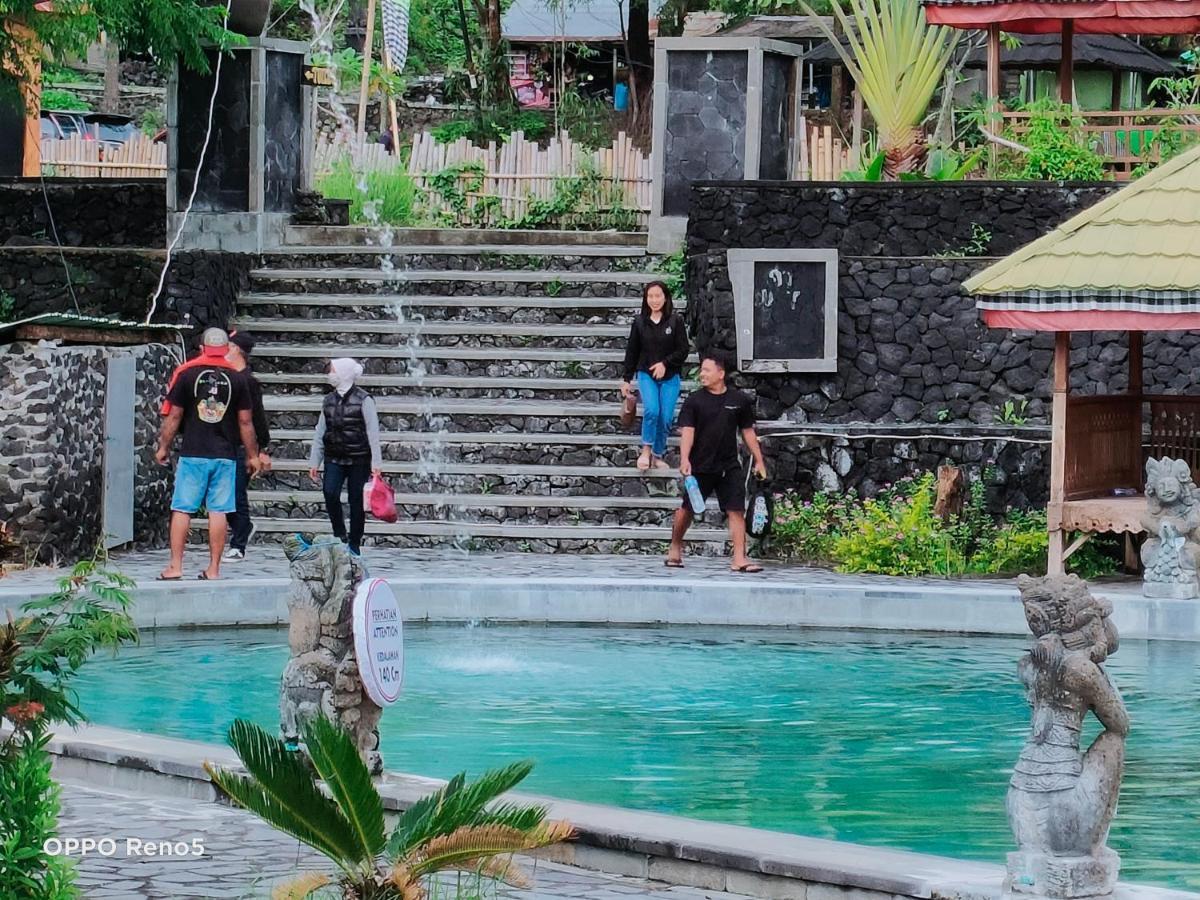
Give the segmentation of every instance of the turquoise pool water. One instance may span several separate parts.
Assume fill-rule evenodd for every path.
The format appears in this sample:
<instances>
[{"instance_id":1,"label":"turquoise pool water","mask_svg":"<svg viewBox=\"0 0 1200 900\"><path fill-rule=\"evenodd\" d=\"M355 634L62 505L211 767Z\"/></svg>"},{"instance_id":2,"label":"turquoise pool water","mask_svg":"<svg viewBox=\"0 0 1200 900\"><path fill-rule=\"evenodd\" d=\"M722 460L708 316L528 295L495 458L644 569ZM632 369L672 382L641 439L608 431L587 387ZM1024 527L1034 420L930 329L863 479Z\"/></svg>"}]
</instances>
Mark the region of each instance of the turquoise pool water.
<instances>
[{"instance_id":1,"label":"turquoise pool water","mask_svg":"<svg viewBox=\"0 0 1200 900\"><path fill-rule=\"evenodd\" d=\"M526 757L538 762L526 788L545 794L857 842L1000 862L1012 846L1003 806L1008 774L1024 737L1028 717L1014 668L1025 642L1007 639L742 629L490 626L436 626L408 628L405 695L383 718L384 763L391 769L444 777ZM1134 718L1126 780L1110 844L1124 857L1123 878L1200 890L1200 644L1127 641L1108 666ZM276 728L278 679L288 654L282 629L147 633L141 646L90 664L81 686L83 708L98 723L199 740L220 741L228 724L239 715Z\"/></svg>"}]
</instances>

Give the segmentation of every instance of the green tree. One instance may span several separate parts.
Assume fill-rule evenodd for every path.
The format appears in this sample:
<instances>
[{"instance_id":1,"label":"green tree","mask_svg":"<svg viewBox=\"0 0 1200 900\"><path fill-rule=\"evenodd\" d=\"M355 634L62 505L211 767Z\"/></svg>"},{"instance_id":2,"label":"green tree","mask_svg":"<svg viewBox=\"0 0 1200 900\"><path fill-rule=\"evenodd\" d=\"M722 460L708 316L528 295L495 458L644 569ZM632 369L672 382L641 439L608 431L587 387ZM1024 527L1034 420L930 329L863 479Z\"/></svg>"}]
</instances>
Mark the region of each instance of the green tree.
<instances>
[{"instance_id":1,"label":"green tree","mask_svg":"<svg viewBox=\"0 0 1200 900\"><path fill-rule=\"evenodd\" d=\"M31 79L30 63L44 55L59 62L68 54L82 55L104 33L126 51L150 53L158 60L172 61L179 56L187 67L206 72L208 65L203 49L206 43L224 48L244 41L223 28L225 4L212 5L194 0L54 0L51 10L39 9L40 0L0 0L0 67L22 79Z\"/></svg>"}]
</instances>

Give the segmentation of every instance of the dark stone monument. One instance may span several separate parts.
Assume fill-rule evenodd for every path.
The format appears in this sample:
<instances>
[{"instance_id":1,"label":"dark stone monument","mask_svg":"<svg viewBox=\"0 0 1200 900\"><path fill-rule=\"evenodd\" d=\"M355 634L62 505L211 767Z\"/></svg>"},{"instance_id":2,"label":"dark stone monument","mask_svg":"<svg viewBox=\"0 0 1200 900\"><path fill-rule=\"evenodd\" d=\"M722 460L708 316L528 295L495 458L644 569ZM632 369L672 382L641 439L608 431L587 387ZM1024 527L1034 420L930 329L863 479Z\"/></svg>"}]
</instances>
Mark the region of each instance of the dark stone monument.
<instances>
[{"instance_id":1,"label":"dark stone monument","mask_svg":"<svg viewBox=\"0 0 1200 900\"><path fill-rule=\"evenodd\" d=\"M799 48L792 44L757 38L709 37L705 38L660 38L656 43L652 167L653 179L650 239L652 250L672 251L683 241L686 225L690 185L697 181L786 179L794 163L798 116L796 107Z\"/></svg>"},{"instance_id":2,"label":"dark stone monument","mask_svg":"<svg viewBox=\"0 0 1200 900\"><path fill-rule=\"evenodd\" d=\"M311 88L302 81L307 43L254 37L222 59L219 85L213 101L216 53L209 52L210 72L203 74L180 68L169 83L167 114L169 140L167 196L169 230L174 235L195 185L195 196L180 243L189 249L255 252L281 245L284 229L303 191L310 188L313 132ZM200 160L207 127L210 101L213 108L212 130L202 166Z\"/></svg>"}]
</instances>

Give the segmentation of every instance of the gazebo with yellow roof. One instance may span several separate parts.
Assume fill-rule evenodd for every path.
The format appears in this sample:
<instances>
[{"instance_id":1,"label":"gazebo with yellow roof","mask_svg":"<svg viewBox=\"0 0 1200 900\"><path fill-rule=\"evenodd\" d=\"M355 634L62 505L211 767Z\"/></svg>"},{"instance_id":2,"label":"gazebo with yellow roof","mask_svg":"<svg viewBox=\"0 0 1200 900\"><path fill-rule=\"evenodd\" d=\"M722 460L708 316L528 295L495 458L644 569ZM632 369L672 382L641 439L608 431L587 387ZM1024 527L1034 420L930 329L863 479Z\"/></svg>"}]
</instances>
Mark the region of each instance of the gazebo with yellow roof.
<instances>
[{"instance_id":1,"label":"gazebo with yellow roof","mask_svg":"<svg viewBox=\"0 0 1200 900\"><path fill-rule=\"evenodd\" d=\"M1200 147L1166 163L964 283L964 288L978 297L977 305L988 327L1054 333L1051 467L1048 515L1050 573L1062 573L1065 560L1095 532L1125 533L1127 559L1134 563L1132 536L1142 531L1144 461L1147 456L1185 459L1200 478L1200 396L1143 393L1142 346L1144 332L1200 330ZM1070 334L1077 331L1128 331L1128 390L1125 394L1073 395L1069 393ZM1083 533L1068 547L1066 538L1073 532Z\"/></svg>"}]
</instances>

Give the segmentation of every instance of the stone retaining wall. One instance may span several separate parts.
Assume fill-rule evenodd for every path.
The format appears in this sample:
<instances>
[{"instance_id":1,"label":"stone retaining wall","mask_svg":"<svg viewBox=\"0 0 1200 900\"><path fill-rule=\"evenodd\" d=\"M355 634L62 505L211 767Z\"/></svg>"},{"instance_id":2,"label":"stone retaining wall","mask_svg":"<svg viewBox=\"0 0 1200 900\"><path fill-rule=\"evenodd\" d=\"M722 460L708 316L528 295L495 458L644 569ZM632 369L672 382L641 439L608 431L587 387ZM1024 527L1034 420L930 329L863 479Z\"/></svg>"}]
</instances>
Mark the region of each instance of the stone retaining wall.
<instances>
[{"instance_id":1,"label":"stone retaining wall","mask_svg":"<svg viewBox=\"0 0 1200 900\"><path fill-rule=\"evenodd\" d=\"M11 296L13 320L46 312L74 311L73 291L82 313L141 321L149 311L166 257L164 250L86 249L60 251L50 248L0 248L0 293ZM157 304L154 321L172 323L188 323L200 329L212 325L225 328L235 311L238 293L248 286L253 257L204 251L173 253L164 289Z\"/></svg>"},{"instance_id":2,"label":"stone retaining wall","mask_svg":"<svg viewBox=\"0 0 1200 900\"><path fill-rule=\"evenodd\" d=\"M165 183L164 179L102 179L94 180L50 178L43 183L38 179L0 179L0 246L27 245L55 245L55 229L60 244L71 247L127 247L156 248L165 246L166 220Z\"/></svg>"},{"instance_id":3,"label":"stone retaining wall","mask_svg":"<svg viewBox=\"0 0 1200 900\"><path fill-rule=\"evenodd\" d=\"M162 344L131 347L71 346L63 347L18 343L5 346L6 367L0 375L0 408L3 414L3 449L0 454L0 519L31 558L47 563L57 560L71 561L91 554L102 537L102 509L106 360L113 356L133 355L138 369L134 443L136 455L134 510L135 543L148 548L165 545L170 492L169 474L152 459L159 422L157 407L170 372L177 361L173 352Z\"/></svg>"},{"instance_id":4,"label":"stone retaining wall","mask_svg":"<svg viewBox=\"0 0 1200 900\"><path fill-rule=\"evenodd\" d=\"M735 348L733 298L725 255L729 248L837 248L839 255L837 372L820 374L738 375L740 382L757 393L760 416L792 423L924 423L923 433L935 435L967 425L1005 424L1005 403L1014 403L1017 418L1045 424L1049 414L1053 336L987 329L961 282L1111 193L1114 185L1012 184L993 183L818 185L795 182L709 183L693 187L686 249L689 330L698 347ZM784 482L804 489L857 487L869 494L882 484L947 461L969 466L980 477L988 461L999 464L990 479L1005 479L994 493L998 506L1044 502L1048 456L1036 446L940 440L936 437L904 441L848 442L843 455L802 440L773 442L774 463ZM1123 391L1127 384L1125 335L1117 333L1080 333L1072 336L1072 391L1087 393ZM1147 335L1145 375L1147 391L1178 391L1190 389L1200 356L1200 334Z\"/></svg>"}]
</instances>

